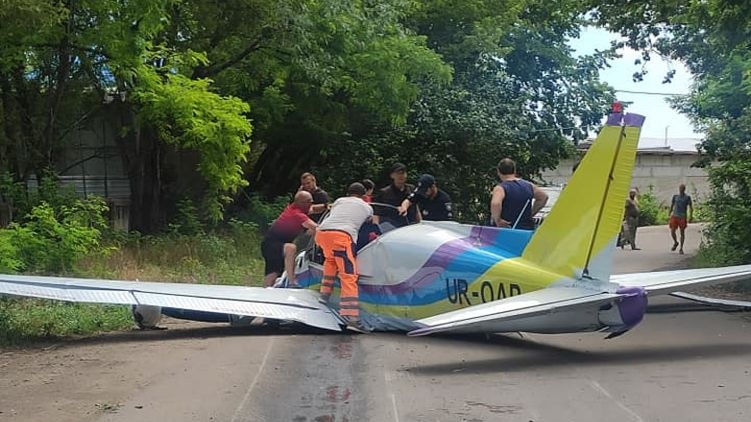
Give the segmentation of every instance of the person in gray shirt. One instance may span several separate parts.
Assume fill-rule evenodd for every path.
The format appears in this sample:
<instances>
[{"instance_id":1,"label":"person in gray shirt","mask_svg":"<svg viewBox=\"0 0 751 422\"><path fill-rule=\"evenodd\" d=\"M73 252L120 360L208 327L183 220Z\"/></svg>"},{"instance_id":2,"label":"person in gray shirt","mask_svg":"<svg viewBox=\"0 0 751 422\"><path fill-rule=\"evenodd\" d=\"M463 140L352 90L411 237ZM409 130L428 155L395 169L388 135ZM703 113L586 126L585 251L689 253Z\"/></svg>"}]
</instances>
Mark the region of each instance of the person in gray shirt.
<instances>
[{"instance_id":1,"label":"person in gray shirt","mask_svg":"<svg viewBox=\"0 0 751 422\"><path fill-rule=\"evenodd\" d=\"M684 184L679 184L679 194L673 195L669 212L670 214L669 226L673 244L671 250L675 251L680 245L679 254L684 254L685 229L692 218L693 210L692 198L684 192L686 188ZM676 236L676 230L680 229L680 243Z\"/></svg>"}]
</instances>

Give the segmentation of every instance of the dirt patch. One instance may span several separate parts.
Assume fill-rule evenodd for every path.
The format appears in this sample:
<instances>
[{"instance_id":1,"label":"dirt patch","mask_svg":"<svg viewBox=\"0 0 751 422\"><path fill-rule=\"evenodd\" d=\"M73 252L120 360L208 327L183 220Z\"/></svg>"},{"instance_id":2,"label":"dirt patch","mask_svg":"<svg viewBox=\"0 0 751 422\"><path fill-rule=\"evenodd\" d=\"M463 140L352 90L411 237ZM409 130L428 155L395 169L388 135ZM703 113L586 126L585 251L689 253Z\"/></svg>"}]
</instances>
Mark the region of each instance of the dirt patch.
<instances>
[{"instance_id":1,"label":"dirt patch","mask_svg":"<svg viewBox=\"0 0 751 422\"><path fill-rule=\"evenodd\" d=\"M71 338L53 342L35 343L21 347L0 349L0 421L93 421L104 414L118 412L122 402L130 393L147 384L164 371L165 366L159 357L170 351L178 351L201 346L195 340L196 336L205 337L207 333L204 329L212 330L217 326L167 319L164 323L168 331L141 332L136 330L110 333L88 338Z\"/></svg>"}]
</instances>

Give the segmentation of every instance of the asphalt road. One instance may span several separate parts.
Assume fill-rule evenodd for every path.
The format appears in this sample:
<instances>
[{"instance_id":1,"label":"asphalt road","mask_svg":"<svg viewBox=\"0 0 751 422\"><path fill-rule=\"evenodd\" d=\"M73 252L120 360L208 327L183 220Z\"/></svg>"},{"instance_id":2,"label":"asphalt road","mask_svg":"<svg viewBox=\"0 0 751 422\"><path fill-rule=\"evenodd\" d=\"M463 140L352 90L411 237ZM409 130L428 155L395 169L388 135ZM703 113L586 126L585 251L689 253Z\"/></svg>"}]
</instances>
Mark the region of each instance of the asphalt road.
<instances>
[{"instance_id":1,"label":"asphalt road","mask_svg":"<svg viewBox=\"0 0 751 422\"><path fill-rule=\"evenodd\" d=\"M5 358L0 353L0 388L0 421L64 420L79 421L312 421L319 422L352 421L743 421L751 420L751 318L746 314L721 312L671 299L654 301L644 322L622 337L604 341L604 334L449 337L409 338L399 334L329 335L298 329L244 331L197 324L174 324L168 331L120 333ZM617 250L615 263L616 273L681 268L697 246L696 226L690 227L685 257L669 251L671 245L666 228L639 228L638 237L641 251Z\"/></svg>"}]
</instances>

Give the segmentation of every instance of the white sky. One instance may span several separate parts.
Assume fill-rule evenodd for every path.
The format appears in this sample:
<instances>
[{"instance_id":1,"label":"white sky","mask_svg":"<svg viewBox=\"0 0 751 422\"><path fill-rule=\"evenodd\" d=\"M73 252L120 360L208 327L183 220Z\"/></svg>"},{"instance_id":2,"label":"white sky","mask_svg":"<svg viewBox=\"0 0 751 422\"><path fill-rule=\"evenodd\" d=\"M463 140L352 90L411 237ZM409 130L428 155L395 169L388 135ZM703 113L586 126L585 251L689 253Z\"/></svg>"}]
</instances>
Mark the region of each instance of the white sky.
<instances>
[{"instance_id":1,"label":"white sky","mask_svg":"<svg viewBox=\"0 0 751 422\"><path fill-rule=\"evenodd\" d=\"M664 146L666 129L668 145L677 150L691 150L703 135L694 132L694 128L687 118L671 108L664 96L615 92L620 101L634 102L628 106L627 111L645 115L646 120L641 133L640 147ZM681 62L668 63L653 55L647 66L647 72L642 82L633 82L632 74L640 69L641 65L635 65L634 60L642 56L632 49L621 49L623 58L612 60L611 67L600 71L600 79L619 90L666 93L689 94L692 76ZM587 28L582 31L580 39L572 40L570 44L580 54L591 54L595 49L602 50L609 48L611 40L616 40L620 36L598 28ZM661 83L669 69L675 69L676 73L671 83L666 84Z\"/></svg>"}]
</instances>

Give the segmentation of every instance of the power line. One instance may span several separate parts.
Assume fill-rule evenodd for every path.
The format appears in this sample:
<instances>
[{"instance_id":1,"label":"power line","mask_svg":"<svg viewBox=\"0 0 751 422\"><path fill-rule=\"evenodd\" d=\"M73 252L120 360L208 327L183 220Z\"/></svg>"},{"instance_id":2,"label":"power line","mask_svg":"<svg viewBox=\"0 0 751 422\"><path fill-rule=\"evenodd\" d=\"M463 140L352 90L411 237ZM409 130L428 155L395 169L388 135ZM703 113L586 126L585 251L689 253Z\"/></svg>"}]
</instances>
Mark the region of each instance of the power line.
<instances>
[{"instance_id":1,"label":"power line","mask_svg":"<svg viewBox=\"0 0 751 422\"><path fill-rule=\"evenodd\" d=\"M644 91L640 91L624 90L616 89L613 91L618 92L624 93L639 94L649 95L664 96L688 96L691 94L672 93L652 92Z\"/></svg>"}]
</instances>

